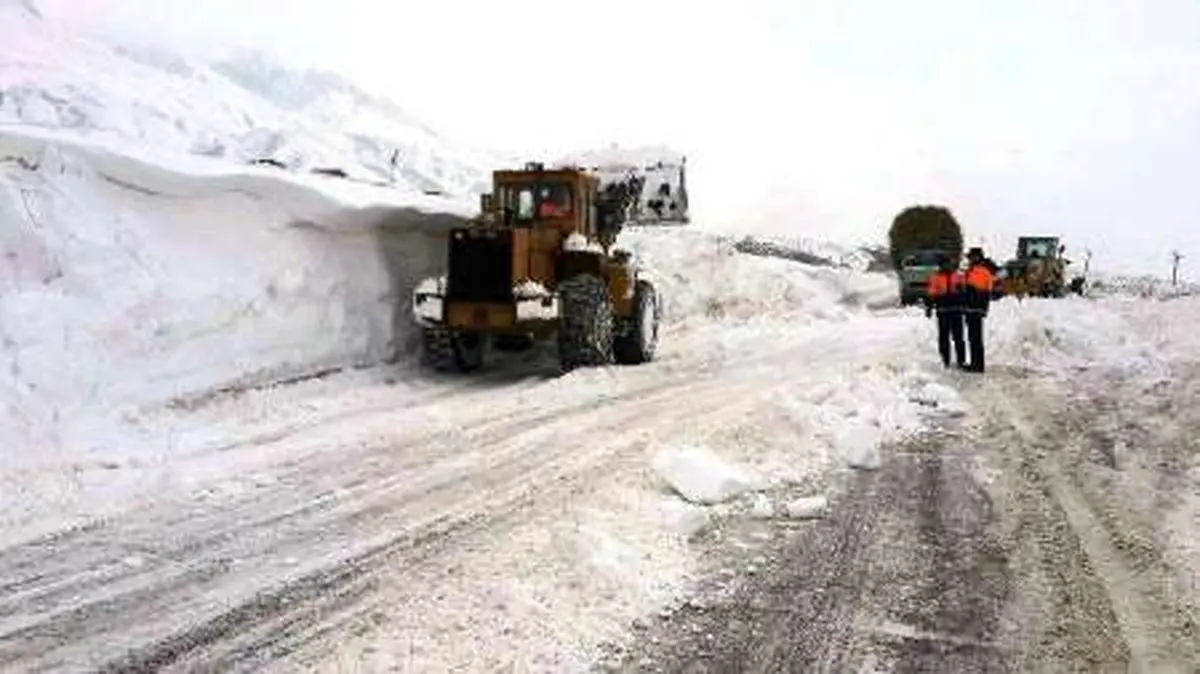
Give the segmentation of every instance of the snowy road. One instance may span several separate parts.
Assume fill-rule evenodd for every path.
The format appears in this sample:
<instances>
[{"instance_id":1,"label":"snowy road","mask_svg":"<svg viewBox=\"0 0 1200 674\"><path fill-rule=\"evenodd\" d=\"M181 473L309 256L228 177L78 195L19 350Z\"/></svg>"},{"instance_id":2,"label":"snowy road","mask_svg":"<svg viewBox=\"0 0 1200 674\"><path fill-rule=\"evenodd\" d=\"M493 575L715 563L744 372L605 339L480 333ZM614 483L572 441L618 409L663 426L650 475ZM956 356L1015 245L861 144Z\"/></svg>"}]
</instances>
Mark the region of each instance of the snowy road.
<instances>
[{"instance_id":1,"label":"snowy road","mask_svg":"<svg viewBox=\"0 0 1200 674\"><path fill-rule=\"evenodd\" d=\"M329 644L337 642L343 660L370 659L371 649L357 653L349 637L368 628L395 631L392 642L416 638L441 666L473 638L481 648L497 635L485 626L453 627L456 620L485 618L495 607L470 605L488 599L463 583L495 583L495 574L523 575L509 564L531 562L519 538L531 534L528 524L603 494L606 473L616 476L644 463L645 450L656 441L771 426L763 419L783 390L824 373L806 355L820 352L839 368L873 359L863 339L889 323L905 334L912 319L866 317L808 332L785 324L729 330L717 341L695 335L695 345L672 344L661 362L645 368L581 372L564 379L490 377L475 387L448 383L442 395L407 400L407 409L342 410L324 435L319 424L280 437L214 450L274 458L253 471L251 488L215 495L234 480L226 474L190 494L160 494L123 513L0 550L0 669L36 669L258 667L276 661L282 671L329 655ZM523 625L518 606L494 618L509 629ZM419 626L402 626L406 615L429 610ZM694 350L683 363L671 356L690 347ZM558 618L541 615L528 630ZM568 386L573 396L555 395Z\"/></svg>"},{"instance_id":2,"label":"snowy road","mask_svg":"<svg viewBox=\"0 0 1200 674\"><path fill-rule=\"evenodd\" d=\"M1067 384L1055 384L1026 372L996 370L983 382L964 383L970 400L986 411L969 423L947 426L892 452L880 471L855 475L834 503L831 517L813 525L745 522L730 531L729 559L746 559L748 546L755 548L761 567L757 574L713 583L708 601L696 601L649 626L639 646L625 653L623 663L652 671L932 671L959 672L1056 671L1194 672L1200 660L1194 569L1170 548L1169 530L1159 524L1170 498L1178 496L1199 426L1171 430L1170 420L1196 421L1191 410L1198 372L1184 365L1151 396L1104 368L1078 369ZM1161 453L1154 474L1137 478L1139 468L1123 446Z\"/></svg>"}]
</instances>

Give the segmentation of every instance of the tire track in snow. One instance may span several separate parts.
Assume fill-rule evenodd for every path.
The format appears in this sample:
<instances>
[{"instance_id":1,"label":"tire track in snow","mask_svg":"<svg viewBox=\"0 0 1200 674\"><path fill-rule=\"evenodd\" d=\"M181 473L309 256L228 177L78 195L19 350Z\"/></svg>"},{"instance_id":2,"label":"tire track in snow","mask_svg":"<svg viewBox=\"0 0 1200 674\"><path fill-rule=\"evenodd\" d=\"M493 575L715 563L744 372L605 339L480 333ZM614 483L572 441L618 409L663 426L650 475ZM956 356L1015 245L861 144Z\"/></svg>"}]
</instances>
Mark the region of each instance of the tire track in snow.
<instances>
[{"instance_id":1,"label":"tire track in snow","mask_svg":"<svg viewBox=\"0 0 1200 674\"><path fill-rule=\"evenodd\" d=\"M1077 432L1103 427L1107 396L1120 395L1118 382L1102 376L1097 382L1076 371L1069 397L1047 380L1000 371L965 388L974 408L984 410L980 425L964 428L954 442L967 450L956 453L945 440L915 443L910 452L893 452L878 473L859 474L843 497L835 500L829 517L806 527L793 541L775 537L756 564L760 571L730 593L720 579L715 598L701 597L652 624L642 640L614 658L625 669L661 671L1080 671L1195 672L1200 658L1194 591L1180 587L1156 542L1127 527L1138 518L1108 514L1129 512L1136 503L1115 490L1099 491L1083 479L1087 456L1103 456L1104 435ZM737 564L749 553L739 544L728 563Z\"/></svg>"},{"instance_id":2,"label":"tire track in snow","mask_svg":"<svg viewBox=\"0 0 1200 674\"><path fill-rule=\"evenodd\" d=\"M588 432L603 437L643 422L693 425L707 415L754 405L762 381L742 376L741 388L732 390L719 371L696 377L684 376L655 382L618 399L599 412L595 399L546 411L532 410L513 419L497 412L458 431L458 445L439 433L408 438L410 457L388 465L395 441L346 457L327 452L319 462L303 461L281 476L274 502L251 498L208 515L185 507L173 520L157 515L119 519L97 528L77 531L71 543L50 551L34 544L0 553L0 569L59 567L54 575L40 571L22 581L25 590L0 602L0 664L85 662L89 654L106 653L104 660L131 646L135 653L109 663L135 668L169 664L207 646L251 627L314 611L314 596L328 596L337 601L362 589L364 569L414 558L427 541L448 539L481 528L536 501L554 498L574 479L638 443L636 438L615 446L556 446L552 440L592 417ZM299 572L279 560L317 548L342 547L343 553ZM310 494L315 487L323 493L338 486L344 493L311 503L286 493ZM245 653L253 654L265 644L280 643L284 637L268 629ZM743 360L744 367L772 364L779 354L760 354ZM312 622L297 618L290 634L314 629ZM319 481L340 463L331 485ZM257 568L232 578L250 559ZM212 612L215 597L232 608ZM175 540L164 548L159 538L167 531ZM143 551L134 565L127 558L135 549ZM685 386L689 405L677 404ZM347 473L345 463L364 467ZM462 454L459 445L477 447ZM369 547L355 540L372 539Z\"/></svg>"},{"instance_id":3,"label":"tire track in snow","mask_svg":"<svg viewBox=\"0 0 1200 674\"><path fill-rule=\"evenodd\" d=\"M730 594L719 580L712 601L705 595L660 618L645 636L606 671L757 672L928 671L999 672L1006 653L1002 610L1010 590L1004 571L1004 557L984 515L991 507L984 493L970 478L971 456L957 450L961 437L934 432L904 445L904 452L889 452L881 469L853 474L844 493L833 500L829 516L808 524L788 523L790 535L770 536L767 543L747 544L759 528L773 525L755 521L738 523L722 537L731 544L722 552L734 565L755 554L756 574L740 578Z\"/></svg>"},{"instance_id":4,"label":"tire track in snow","mask_svg":"<svg viewBox=\"0 0 1200 674\"><path fill-rule=\"evenodd\" d=\"M1121 666L1132 672L1184 671L1183 663L1200 663L1200 642L1195 613L1196 598L1179 585L1156 542L1128 528L1132 521L1121 522L1105 516L1108 511L1129 511L1132 503L1121 504L1121 491L1089 492L1081 478L1082 458L1092 453L1103 456L1103 447L1093 446L1110 440L1101 433L1090 436L1073 432L1079 428L1101 428L1096 411L1106 409L1104 398L1121 388L1119 380L1108 374L1093 382L1097 373L1079 372L1074 385L1090 392L1068 402L1064 415L1050 415L1056 405L1037 392L1023 404L1005 398L994 412L1007 420L1007 430L1000 435L1017 454L1006 458L1015 465L1013 489L1022 505L1020 523L1036 521L1046 509L1056 514L1055 530L1031 535L1025 548L1040 558L1046 579L1057 579L1055 589L1038 612L1050 628L1078 636L1076 644L1037 643L1032 652L1033 662L1056 661L1066 665ZM1085 578L1073 581L1072 574L1084 572ZM1139 541L1137 546L1125 545L1131 539ZM1063 556L1075 562L1063 564Z\"/></svg>"}]
</instances>

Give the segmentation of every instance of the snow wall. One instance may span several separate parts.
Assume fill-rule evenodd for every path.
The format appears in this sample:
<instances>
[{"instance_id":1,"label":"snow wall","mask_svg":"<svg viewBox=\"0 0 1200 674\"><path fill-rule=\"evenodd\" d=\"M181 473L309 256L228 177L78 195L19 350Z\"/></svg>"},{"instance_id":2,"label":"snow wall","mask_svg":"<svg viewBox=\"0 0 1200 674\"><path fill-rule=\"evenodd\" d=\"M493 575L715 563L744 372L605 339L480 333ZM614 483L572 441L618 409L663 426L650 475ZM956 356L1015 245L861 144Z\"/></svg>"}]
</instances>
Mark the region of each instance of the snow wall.
<instances>
[{"instance_id":1,"label":"snow wall","mask_svg":"<svg viewBox=\"0 0 1200 674\"><path fill-rule=\"evenodd\" d=\"M445 231L463 221L460 216L412 207L350 202L265 173L203 176L165 168L92 148L69 146L13 135L0 135L0 444L11 449L50 450L94 442L107 435L105 426L143 405L188 400L219 388L239 387L305 375L327 369L401 358L414 351L417 336L408 314L408 292L421 277L437 272L444 259Z\"/></svg>"}]
</instances>

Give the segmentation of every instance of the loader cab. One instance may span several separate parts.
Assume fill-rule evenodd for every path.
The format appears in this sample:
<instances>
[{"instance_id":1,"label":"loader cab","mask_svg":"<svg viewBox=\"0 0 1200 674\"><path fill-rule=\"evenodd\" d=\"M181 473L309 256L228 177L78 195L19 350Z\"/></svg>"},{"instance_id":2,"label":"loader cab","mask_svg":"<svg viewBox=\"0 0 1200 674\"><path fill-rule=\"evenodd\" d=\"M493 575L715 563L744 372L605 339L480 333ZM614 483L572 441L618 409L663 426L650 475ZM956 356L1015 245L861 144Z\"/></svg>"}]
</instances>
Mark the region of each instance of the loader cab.
<instances>
[{"instance_id":1,"label":"loader cab","mask_svg":"<svg viewBox=\"0 0 1200 674\"><path fill-rule=\"evenodd\" d=\"M1058 237L1020 237L1018 241L1017 254L1017 259L1021 260L1036 259L1058 259L1060 252L1060 243Z\"/></svg>"},{"instance_id":2,"label":"loader cab","mask_svg":"<svg viewBox=\"0 0 1200 674\"><path fill-rule=\"evenodd\" d=\"M493 213L497 222L504 227L519 229L555 230L564 236L575 231L591 239L598 236L596 205L597 178L577 169L546 169L540 164L529 164L522 170L500 170L493 173L493 195L489 196L487 211Z\"/></svg>"}]
</instances>

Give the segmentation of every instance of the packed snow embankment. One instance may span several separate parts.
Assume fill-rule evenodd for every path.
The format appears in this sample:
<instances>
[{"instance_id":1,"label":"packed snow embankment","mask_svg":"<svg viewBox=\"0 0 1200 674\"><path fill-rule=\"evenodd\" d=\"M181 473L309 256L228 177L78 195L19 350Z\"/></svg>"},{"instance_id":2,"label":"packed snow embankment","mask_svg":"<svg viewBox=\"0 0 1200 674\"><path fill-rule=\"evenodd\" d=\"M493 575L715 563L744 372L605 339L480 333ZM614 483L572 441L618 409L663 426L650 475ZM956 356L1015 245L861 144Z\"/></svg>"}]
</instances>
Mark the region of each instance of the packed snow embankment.
<instances>
[{"instance_id":1,"label":"packed snow embankment","mask_svg":"<svg viewBox=\"0 0 1200 674\"><path fill-rule=\"evenodd\" d=\"M414 347L407 311L407 288L440 265L443 232L461 219L367 201L351 206L300 185L260 175L199 178L80 147L66 148L8 135L0 139L0 341L3 408L0 434L6 471L31 461L44 461L65 449L93 451L109 462L122 452L111 445L128 443L117 432L136 422L138 408L225 387L239 387L392 357Z\"/></svg>"},{"instance_id":2,"label":"packed snow embankment","mask_svg":"<svg viewBox=\"0 0 1200 674\"><path fill-rule=\"evenodd\" d=\"M897 296L894 278L886 274L865 272L847 267L819 266L796 260L761 256L740 251L736 239L697 231L679 230L631 229L623 232L620 244L632 250L655 274L662 291L665 319L671 326L700 327L715 321L727 323L768 322L784 319L791 325L807 325L826 320L845 321L867 309L878 309L895 306Z\"/></svg>"}]
</instances>

